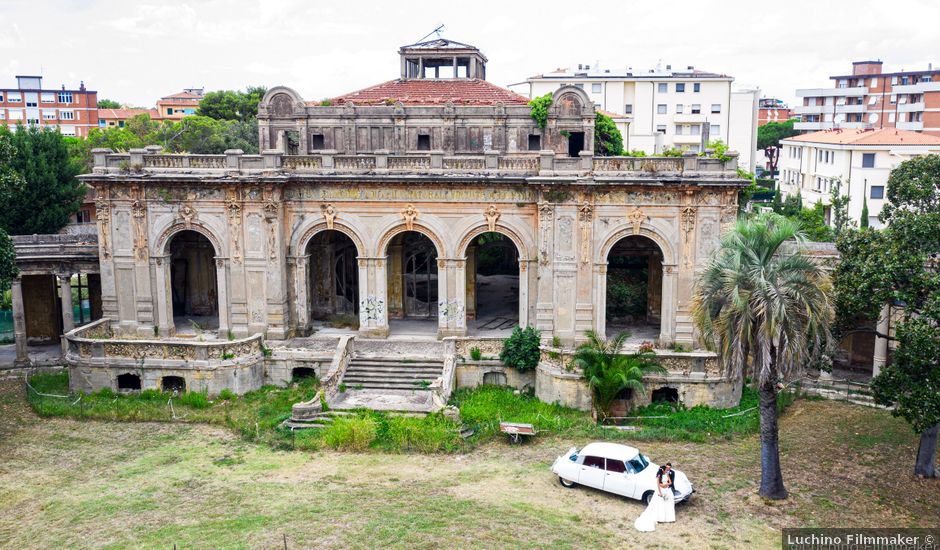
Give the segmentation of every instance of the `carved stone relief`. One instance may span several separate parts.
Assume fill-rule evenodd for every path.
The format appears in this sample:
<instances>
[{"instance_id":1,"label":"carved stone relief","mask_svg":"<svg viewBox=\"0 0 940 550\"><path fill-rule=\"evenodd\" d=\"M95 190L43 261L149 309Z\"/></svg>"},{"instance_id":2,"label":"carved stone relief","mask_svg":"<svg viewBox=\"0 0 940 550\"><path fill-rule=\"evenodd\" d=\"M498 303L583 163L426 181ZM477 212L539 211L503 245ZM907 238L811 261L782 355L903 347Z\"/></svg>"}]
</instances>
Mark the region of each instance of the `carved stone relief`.
<instances>
[{"instance_id":1,"label":"carved stone relief","mask_svg":"<svg viewBox=\"0 0 940 550\"><path fill-rule=\"evenodd\" d=\"M493 233L496 229L496 224L501 215L500 211L496 206L491 204L484 212L484 217L487 223L489 231Z\"/></svg>"},{"instance_id":2,"label":"carved stone relief","mask_svg":"<svg viewBox=\"0 0 940 550\"><path fill-rule=\"evenodd\" d=\"M418 210L412 204L408 204L401 212L407 230L413 230L415 220L418 218L419 214Z\"/></svg>"}]
</instances>

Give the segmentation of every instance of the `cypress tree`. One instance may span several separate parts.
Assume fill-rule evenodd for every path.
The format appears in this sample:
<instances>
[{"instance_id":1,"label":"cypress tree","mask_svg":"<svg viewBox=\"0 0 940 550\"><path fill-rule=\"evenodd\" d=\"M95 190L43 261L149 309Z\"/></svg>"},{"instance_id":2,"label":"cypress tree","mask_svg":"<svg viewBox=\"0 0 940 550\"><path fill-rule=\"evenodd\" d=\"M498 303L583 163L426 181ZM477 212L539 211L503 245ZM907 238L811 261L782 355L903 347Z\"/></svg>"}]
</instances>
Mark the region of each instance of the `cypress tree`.
<instances>
[{"instance_id":1,"label":"cypress tree","mask_svg":"<svg viewBox=\"0 0 940 550\"><path fill-rule=\"evenodd\" d=\"M860 224L859 223L860 228L865 228L869 227L869 212L867 204L867 197L863 196L863 204L861 213Z\"/></svg>"}]
</instances>

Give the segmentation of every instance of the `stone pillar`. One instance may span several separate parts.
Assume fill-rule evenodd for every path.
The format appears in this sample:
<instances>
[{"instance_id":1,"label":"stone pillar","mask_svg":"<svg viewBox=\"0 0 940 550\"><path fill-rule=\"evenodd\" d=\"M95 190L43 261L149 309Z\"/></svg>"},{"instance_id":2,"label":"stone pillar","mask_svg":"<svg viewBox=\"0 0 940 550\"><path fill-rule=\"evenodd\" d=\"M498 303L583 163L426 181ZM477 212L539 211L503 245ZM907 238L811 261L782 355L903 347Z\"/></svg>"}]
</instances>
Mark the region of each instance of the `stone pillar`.
<instances>
[{"instance_id":1,"label":"stone pillar","mask_svg":"<svg viewBox=\"0 0 940 550\"><path fill-rule=\"evenodd\" d=\"M467 286L466 277L466 259L442 259L438 258L438 300L440 305L439 310L439 337L456 336L464 336L466 332L466 300L465 291Z\"/></svg>"},{"instance_id":2,"label":"stone pillar","mask_svg":"<svg viewBox=\"0 0 940 550\"><path fill-rule=\"evenodd\" d=\"M404 318L404 313L403 300L404 300L403 277L403 246L390 244L388 247L387 266L387 318Z\"/></svg>"},{"instance_id":3,"label":"stone pillar","mask_svg":"<svg viewBox=\"0 0 940 550\"><path fill-rule=\"evenodd\" d=\"M387 295L386 290L388 284L387 261L386 257L378 258L371 258L359 257L359 289L360 301L359 305L360 327L359 332L363 337L382 338L387 337L389 332L388 320L389 316Z\"/></svg>"},{"instance_id":4,"label":"stone pillar","mask_svg":"<svg viewBox=\"0 0 940 550\"><path fill-rule=\"evenodd\" d=\"M218 317L219 323L218 333L220 338L227 338L229 330L229 304L226 262L224 257L215 257L216 266L217 286Z\"/></svg>"},{"instance_id":5,"label":"stone pillar","mask_svg":"<svg viewBox=\"0 0 940 550\"><path fill-rule=\"evenodd\" d=\"M594 317L594 331L599 335L606 338L606 301L607 271L608 263L594 263L594 278L595 282L594 287L595 296L594 301L595 306Z\"/></svg>"},{"instance_id":6,"label":"stone pillar","mask_svg":"<svg viewBox=\"0 0 940 550\"><path fill-rule=\"evenodd\" d=\"M872 376L873 378L879 374L881 369L885 366L887 361L888 339L876 335L874 348ZM890 318L891 314L889 305L885 305L882 309L879 315L877 327L878 333L888 335L890 328Z\"/></svg>"},{"instance_id":7,"label":"stone pillar","mask_svg":"<svg viewBox=\"0 0 940 550\"><path fill-rule=\"evenodd\" d=\"M165 337L173 335L175 331L175 327L173 319L171 281L171 268L172 256L168 254L163 256L153 256L155 280L157 320L156 318L156 325L158 328L158 336Z\"/></svg>"},{"instance_id":8,"label":"stone pillar","mask_svg":"<svg viewBox=\"0 0 940 550\"><path fill-rule=\"evenodd\" d=\"M71 284L71 274L63 275L59 274L59 290L62 315L62 332L61 343L62 355L65 356L68 350L67 341L64 335L75 328L74 319L74 313L72 301Z\"/></svg>"},{"instance_id":9,"label":"stone pillar","mask_svg":"<svg viewBox=\"0 0 940 550\"><path fill-rule=\"evenodd\" d=\"M529 320L529 285L530 269L536 269L537 263L533 260L519 259L519 316L518 323L520 327L524 328L528 326Z\"/></svg>"},{"instance_id":10,"label":"stone pillar","mask_svg":"<svg viewBox=\"0 0 940 550\"><path fill-rule=\"evenodd\" d=\"M294 275L293 279L294 291L294 307L297 321L296 328L301 334L306 335L310 328L308 292L309 285L308 270L308 265L310 261L310 255L301 255L297 256L291 256L289 260L294 264Z\"/></svg>"},{"instance_id":11,"label":"stone pillar","mask_svg":"<svg viewBox=\"0 0 940 550\"><path fill-rule=\"evenodd\" d=\"M63 334L75 329L71 287L71 274L63 275L59 274L59 285L62 314L62 324Z\"/></svg>"},{"instance_id":12,"label":"stone pillar","mask_svg":"<svg viewBox=\"0 0 940 550\"><path fill-rule=\"evenodd\" d=\"M477 300L476 291L476 275L477 249L477 245L471 245L467 247L465 266L464 264L465 294L465 300L466 320L472 320L476 319L476 304Z\"/></svg>"},{"instance_id":13,"label":"stone pillar","mask_svg":"<svg viewBox=\"0 0 940 550\"><path fill-rule=\"evenodd\" d=\"M673 265L663 264L662 287L662 304L660 341L659 344L662 348L676 342L676 321L677 297L678 269L678 265Z\"/></svg>"},{"instance_id":14,"label":"stone pillar","mask_svg":"<svg viewBox=\"0 0 940 550\"><path fill-rule=\"evenodd\" d=\"M17 277L12 283L11 291L14 329L14 335L16 355L14 366L29 366L29 361L27 347L27 340L23 298L21 278Z\"/></svg>"}]
</instances>

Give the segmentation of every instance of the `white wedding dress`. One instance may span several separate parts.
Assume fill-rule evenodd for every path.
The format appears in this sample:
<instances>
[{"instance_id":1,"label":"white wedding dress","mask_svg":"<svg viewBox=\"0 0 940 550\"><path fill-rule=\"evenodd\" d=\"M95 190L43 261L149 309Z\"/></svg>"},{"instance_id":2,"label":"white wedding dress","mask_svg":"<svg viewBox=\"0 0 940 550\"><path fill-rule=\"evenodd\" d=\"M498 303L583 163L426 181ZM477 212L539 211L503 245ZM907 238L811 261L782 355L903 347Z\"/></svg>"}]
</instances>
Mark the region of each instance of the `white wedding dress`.
<instances>
[{"instance_id":1,"label":"white wedding dress","mask_svg":"<svg viewBox=\"0 0 940 550\"><path fill-rule=\"evenodd\" d=\"M664 499L657 494L653 494L647 507L635 521L635 529L642 532L650 532L654 531L659 517L664 504Z\"/></svg>"}]
</instances>

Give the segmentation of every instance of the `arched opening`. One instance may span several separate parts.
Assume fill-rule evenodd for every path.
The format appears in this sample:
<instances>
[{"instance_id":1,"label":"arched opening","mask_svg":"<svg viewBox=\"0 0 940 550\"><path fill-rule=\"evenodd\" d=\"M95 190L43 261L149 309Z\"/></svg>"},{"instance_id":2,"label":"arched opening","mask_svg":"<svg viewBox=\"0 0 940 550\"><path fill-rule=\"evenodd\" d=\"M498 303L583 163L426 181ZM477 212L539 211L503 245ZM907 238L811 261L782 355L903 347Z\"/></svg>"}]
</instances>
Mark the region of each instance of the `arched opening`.
<instances>
[{"instance_id":1,"label":"arched opening","mask_svg":"<svg viewBox=\"0 0 940 550\"><path fill-rule=\"evenodd\" d=\"M670 387L662 387L653 391L651 397L652 403L670 403L675 404L679 403L679 394L678 389Z\"/></svg>"},{"instance_id":2,"label":"arched opening","mask_svg":"<svg viewBox=\"0 0 940 550\"><path fill-rule=\"evenodd\" d=\"M127 391L134 390L141 390L141 380L139 375L129 373L125 373L118 376L117 379L118 389Z\"/></svg>"},{"instance_id":3,"label":"arched opening","mask_svg":"<svg viewBox=\"0 0 940 550\"><path fill-rule=\"evenodd\" d=\"M185 379L179 376L164 376L161 381L161 388L163 392L182 393L186 392L186 384Z\"/></svg>"},{"instance_id":4,"label":"arched opening","mask_svg":"<svg viewBox=\"0 0 940 550\"><path fill-rule=\"evenodd\" d=\"M486 372L483 377L483 385L492 385L503 386L507 385L507 377L505 373L500 371Z\"/></svg>"},{"instance_id":5,"label":"arched opening","mask_svg":"<svg viewBox=\"0 0 940 550\"><path fill-rule=\"evenodd\" d=\"M340 231L328 230L317 233L306 245L306 253L309 257L308 274L309 318L329 327L358 329L359 275L356 246L350 237Z\"/></svg>"},{"instance_id":6,"label":"arched opening","mask_svg":"<svg viewBox=\"0 0 940 550\"><path fill-rule=\"evenodd\" d=\"M608 254L606 290L606 337L611 338L622 331L630 331L630 342L640 343L645 341L656 342L660 336L662 303L663 253L657 244L649 238L641 235L632 235L622 239L615 244Z\"/></svg>"},{"instance_id":7,"label":"arched opening","mask_svg":"<svg viewBox=\"0 0 940 550\"><path fill-rule=\"evenodd\" d=\"M466 248L466 315L471 332L492 335L509 334L514 326L519 324L519 252L512 240L501 233L489 232L475 237Z\"/></svg>"},{"instance_id":8,"label":"arched opening","mask_svg":"<svg viewBox=\"0 0 940 550\"><path fill-rule=\"evenodd\" d=\"M169 243L172 317L177 334L196 333L206 331L217 330L219 326L219 310L215 250L212 244L204 235L192 230L184 230L173 236Z\"/></svg>"},{"instance_id":9,"label":"arched opening","mask_svg":"<svg viewBox=\"0 0 940 550\"><path fill-rule=\"evenodd\" d=\"M296 367L292 369L292 381L295 382L314 379L316 378L316 370L312 368L306 367Z\"/></svg>"},{"instance_id":10,"label":"arched opening","mask_svg":"<svg viewBox=\"0 0 940 550\"><path fill-rule=\"evenodd\" d=\"M433 242L424 234L414 231L405 231L392 238L387 247L387 281L388 313L390 330L400 333L414 332L419 333L436 332L438 312L438 279L437 250Z\"/></svg>"}]
</instances>

